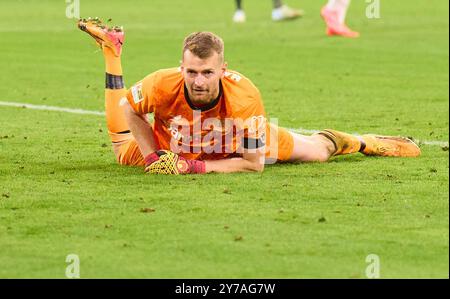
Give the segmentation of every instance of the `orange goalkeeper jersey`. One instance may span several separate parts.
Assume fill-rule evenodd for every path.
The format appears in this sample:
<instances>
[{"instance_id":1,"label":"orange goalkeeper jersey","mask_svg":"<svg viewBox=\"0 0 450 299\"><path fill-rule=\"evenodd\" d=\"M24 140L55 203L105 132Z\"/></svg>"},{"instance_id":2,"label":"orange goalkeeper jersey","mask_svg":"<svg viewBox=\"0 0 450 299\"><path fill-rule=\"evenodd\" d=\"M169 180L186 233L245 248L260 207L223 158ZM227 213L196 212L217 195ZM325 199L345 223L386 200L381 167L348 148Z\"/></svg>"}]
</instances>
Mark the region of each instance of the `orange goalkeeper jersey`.
<instances>
[{"instance_id":1,"label":"orange goalkeeper jersey","mask_svg":"<svg viewBox=\"0 0 450 299\"><path fill-rule=\"evenodd\" d=\"M220 92L218 98L206 106L196 107L190 100L180 68L172 68L160 70L149 75L129 89L127 95L128 101L136 112L143 114L152 113L154 120L152 126L158 149L169 149L189 159L210 160L221 159L238 155L245 149L252 149L264 146L265 142L266 127L264 107L258 90L249 79L234 71L228 71L220 82Z\"/></svg>"}]
</instances>

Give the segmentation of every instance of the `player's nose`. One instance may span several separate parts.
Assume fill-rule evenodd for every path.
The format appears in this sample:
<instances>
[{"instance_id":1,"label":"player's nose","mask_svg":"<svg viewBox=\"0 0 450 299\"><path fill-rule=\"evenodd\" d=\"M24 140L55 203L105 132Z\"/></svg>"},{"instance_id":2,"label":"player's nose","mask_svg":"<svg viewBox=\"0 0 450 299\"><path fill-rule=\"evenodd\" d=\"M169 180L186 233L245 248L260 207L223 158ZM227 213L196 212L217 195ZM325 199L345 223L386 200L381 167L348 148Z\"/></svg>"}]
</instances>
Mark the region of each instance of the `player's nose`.
<instances>
[{"instance_id":1,"label":"player's nose","mask_svg":"<svg viewBox=\"0 0 450 299\"><path fill-rule=\"evenodd\" d=\"M199 75L196 77L194 82L196 86L201 87L204 85L206 80L205 81L205 77L200 74L201 75Z\"/></svg>"}]
</instances>

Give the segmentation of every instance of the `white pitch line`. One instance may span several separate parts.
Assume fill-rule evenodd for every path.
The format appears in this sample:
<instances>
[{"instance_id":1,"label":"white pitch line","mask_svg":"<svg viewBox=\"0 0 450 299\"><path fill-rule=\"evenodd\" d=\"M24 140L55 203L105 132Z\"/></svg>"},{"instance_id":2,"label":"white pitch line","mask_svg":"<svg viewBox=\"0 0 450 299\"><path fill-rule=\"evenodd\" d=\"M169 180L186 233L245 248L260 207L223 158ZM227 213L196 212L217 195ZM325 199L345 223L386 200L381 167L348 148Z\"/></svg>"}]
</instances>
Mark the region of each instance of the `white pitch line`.
<instances>
[{"instance_id":1,"label":"white pitch line","mask_svg":"<svg viewBox=\"0 0 450 299\"><path fill-rule=\"evenodd\" d=\"M96 111L80 109L67 108L52 106L42 105L38 105L12 102L0 101L0 106L4 106L24 108L38 110L50 111L63 112L75 114L95 115L100 116L104 116L106 112L102 111ZM449 146L449 142L443 141L428 141L418 140L418 143L433 146L440 146L442 147ZM319 132L319 130L315 130L300 128L286 128L289 130L302 134L311 134Z\"/></svg>"},{"instance_id":2,"label":"white pitch line","mask_svg":"<svg viewBox=\"0 0 450 299\"><path fill-rule=\"evenodd\" d=\"M420 141L419 139L419 143L432 146L449 147L449 142L441 141Z\"/></svg>"},{"instance_id":3,"label":"white pitch line","mask_svg":"<svg viewBox=\"0 0 450 299\"><path fill-rule=\"evenodd\" d=\"M52 111L71 113L76 114L80 114L97 115L104 116L106 112L98 111L94 111L79 109L66 108L53 106L39 105L28 104L22 103L8 102L0 101L0 106L4 106L17 107L31 109L37 110Z\"/></svg>"}]
</instances>

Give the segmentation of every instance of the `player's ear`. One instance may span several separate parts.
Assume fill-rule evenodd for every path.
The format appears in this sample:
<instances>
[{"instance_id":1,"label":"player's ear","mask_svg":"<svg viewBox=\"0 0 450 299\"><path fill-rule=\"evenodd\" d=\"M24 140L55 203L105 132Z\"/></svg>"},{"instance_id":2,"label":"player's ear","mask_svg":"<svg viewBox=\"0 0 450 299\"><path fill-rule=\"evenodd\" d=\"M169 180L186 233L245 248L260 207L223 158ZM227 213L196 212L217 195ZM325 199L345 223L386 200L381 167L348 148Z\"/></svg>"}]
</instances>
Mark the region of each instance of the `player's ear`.
<instances>
[{"instance_id":1,"label":"player's ear","mask_svg":"<svg viewBox=\"0 0 450 299\"><path fill-rule=\"evenodd\" d=\"M184 65L182 60L180 60L180 64L179 69L182 74L184 71Z\"/></svg>"},{"instance_id":2,"label":"player's ear","mask_svg":"<svg viewBox=\"0 0 450 299\"><path fill-rule=\"evenodd\" d=\"M221 69L222 71L222 77L224 76L226 71L227 71L228 65L228 63L226 62L224 62Z\"/></svg>"}]
</instances>

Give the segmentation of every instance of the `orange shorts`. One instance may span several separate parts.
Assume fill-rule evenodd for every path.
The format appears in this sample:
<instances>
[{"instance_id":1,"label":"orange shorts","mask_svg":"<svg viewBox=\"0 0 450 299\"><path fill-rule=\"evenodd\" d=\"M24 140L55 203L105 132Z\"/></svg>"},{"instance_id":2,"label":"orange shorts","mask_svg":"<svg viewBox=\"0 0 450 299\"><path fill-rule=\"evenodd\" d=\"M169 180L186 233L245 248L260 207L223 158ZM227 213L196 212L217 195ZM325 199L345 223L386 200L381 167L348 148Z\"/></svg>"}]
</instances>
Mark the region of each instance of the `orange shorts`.
<instances>
[{"instance_id":1,"label":"orange shorts","mask_svg":"<svg viewBox=\"0 0 450 299\"><path fill-rule=\"evenodd\" d=\"M270 123L270 130L267 131L266 138L266 148L269 150L266 154L266 164L269 160L273 161L284 162L289 161L292 155L294 147L294 142L293 135L286 129Z\"/></svg>"},{"instance_id":2,"label":"orange shorts","mask_svg":"<svg viewBox=\"0 0 450 299\"><path fill-rule=\"evenodd\" d=\"M289 160L292 154L294 146L294 142L292 134L287 129L271 124L266 136L267 141L266 146L267 150L266 157L267 161L273 161L284 162ZM143 166L145 163L136 141L131 134L124 135L124 143L120 146L118 156L118 162L123 165Z\"/></svg>"}]
</instances>

